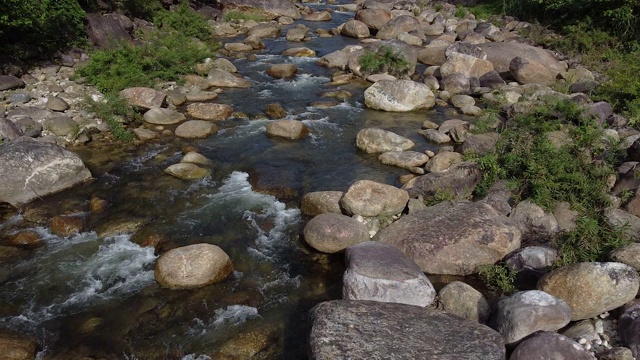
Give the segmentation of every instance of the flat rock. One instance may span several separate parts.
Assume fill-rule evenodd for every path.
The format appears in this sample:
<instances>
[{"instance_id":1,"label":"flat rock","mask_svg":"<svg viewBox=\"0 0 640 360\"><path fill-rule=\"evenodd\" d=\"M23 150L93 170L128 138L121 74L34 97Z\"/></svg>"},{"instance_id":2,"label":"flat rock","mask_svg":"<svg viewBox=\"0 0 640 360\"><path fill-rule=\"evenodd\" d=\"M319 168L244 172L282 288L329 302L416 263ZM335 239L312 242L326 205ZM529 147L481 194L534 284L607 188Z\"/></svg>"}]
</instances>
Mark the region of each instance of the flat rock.
<instances>
[{"instance_id":1,"label":"flat rock","mask_svg":"<svg viewBox=\"0 0 640 360\"><path fill-rule=\"evenodd\" d=\"M411 170L416 167L419 167L425 164L429 161L429 157L423 153L419 152L411 151L394 151L390 152L386 152L380 155L378 158L381 163L388 165L395 166Z\"/></svg>"},{"instance_id":2,"label":"flat rock","mask_svg":"<svg viewBox=\"0 0 640 360\"><path fill-rule=\"evenodd\" d=\"M187 119L183 114L171 109L161 108L154 108L147 111L143 116L144 120L150 124L163 125L170 125L177 124Z\"/></svg>"},{"instance_id":3,"label":"flat rock","mask_svg":"<svg viewBox=\"0 0 640 360\"><path fill-rule=\"evenodd\" d=\"M330 13L326 11L319 11L321 12L316 12L306 15L302 18L306 21L330 21L332 18Z\"/></svg>"},{"instance_id":4,"label":"flat rock","mask_svg":"<svg viewBox=\"0 0 640 360\"><path fill-rule=\"evenodd\" d=\"M179 164L174 164L166 168L164 171L166 174L185 180L189 180L200 179L211 175L211 171L209 170L190 163L177 163Z\"/></svg>"},{"instance_id":5,"label":"flat rock","mask_svg":"<svg viewBox=\"0 0 640 360\"><path fill-rule=\"evenodd\" d=\"M14 76L6 75L0 75L0 91L9 90L19 88L23 88L25 85L24 81Z\"/></svg>"},{"instance_id":6,"label":"flat rock","mask_svg":"<svg viewBox=\"0 0 640 360\"><path fill-rule=\"evenodd\" d=\"M405 215L391 225L377 233L373 240L391 244L402 250L414 260L425 273L432 274L468 275L475 273L480 265L491 265L500 260L506 255L520 246L521 232L504 216L487 204L467 202L444 202L411 214Z\"/></svg>"},{"instance_id":7,"label":"flat rock","mask_svg":"<svg viewBox=\"0 0 640 360\"><path fill-rule=\"evenodd\" d=\"M428 109L434 106L435 102L435 97L432 91L427 85L409 80L381 80L366 89L364 93L366 106L373 109L386 111L399 112L404 112L422 109Z\"/></svg>"},{"instance_id":8,"label":"flat rock","mask_svg":"<svg viewBox=\"0 0 640 360\"><path fill-rule=\"evenodd\" d=\"M137 139L144 141L149 140L151 140L159 137L159 134L155 131L143 128L137 128L132 130Z\"/></svg>"},{"instance_id":9,"label":"flat rock","mask_svg":"<svg viewBox=\"0 0 640 360\"><path fill-rule=\"evenodd\" d=\"M340 214L342 213L340 207L339 202L344 193L340 191L318 191L316 192L311 192L304 195L301 200L301 205L300 209L302 213L308 216L315 216L324 213L333 213Z\"/></svg>"},{"instance_id":10,"label":"flat rock","mask_svg":"<svg viewBox=\"0 0 640 360\"><path fill-rule=\"evenodd\" d=\"M167 95L164 92L150 88L142 87L133 87L122 90L119 94L129 105L147 110L154 108L159 108L163 106Z\"/></svg>"},{"instance_id":11,"label":"flat rock","mask_svg":"<svg viewBox=\"0 0 640 360\"><path fill-rule=\"evenodd\" d=\"M297 57L315 57L317 53L313 50L306 47L293 47L295 48L290 48L283 51L282 55L286 56Z\"/></svg>"},{"instance_id":12,"label":"flat rock","mask_svg":"<svg viewBox=\"0 0 640 360\"><path fill-rule=\"evenodd\" d=\"M233 265L229 257L222 249L215 245L207 244L195 244L170 250L158 258L154 272L155 279L161 286L172 289L186 289L197 288L221 281L229 275L233 270Z\"/></svg>"},{"instance_id":13,"label":"flat rock","mask_svg":"<svg viewBox=\"0 0 640 360\"><path fill-rule=\"evenodd\" d=\"M356 137L356 146L360 149L368 153L382 153L392 151L403 151L408 150L414 146L414 144L411 140L386 130L375 128L366 128L359 131Z\"/></svg>"},{"instance_id":14,"label":"flat rock","mask_svg":"<svg viewBox=\"0 0 640 360\"><path fill-rule=\"evenodd\" d=\"M317 360L350 359L418 359L427 357L433 360L503 360L505 356L505 348L500 335L487 327L443 312L410 305L369 301L358 301L339 300L320 303L310 311L313 323L309 339L310 359Z\"/></svg>"},{"instance_id":15,"label":"flat rock","mask_svg":"<svg viewBox=\"0 0 640 360\"><path fill-rule=\"evenodd\" d=\"M438 144L442 144L447 143L452 141L451 137L445 133L439 131L435 129L425 129L418 132L422 135L428 140L434 143Z\"/></svg>"},{"instance_id":16,"label":"flat rock","mask_svg":"<svg viewBox=\"0 0 640 360\"><path fill-rule=\"evenodd\" d=\"M409 199L409 195L405 190L397 188L393 186L368 180L360 180L353 183L348 189L340 200L340 204L347 214L352 214L370 217L381 216L389 216L397 214L403 211Z\"/></svg>"},{"instance_id":17,"label":"flat rock","mask_svg":"<svg viewBox=\"0 0 640 360\"><path fill-rule=\"evenodd\" d=\"M454 281L443 287L438 294L438 298L443 310L459 317L484 324L488 321L491 313L490 305L484 295L466 283L458 281Z\"/></svg>"},{"instance_id":18,"label":"flat rock","mask_svg":"<svg viewBox=\"0 0 640 360\"><path fill-rule=\"evenodd\" d=\"M429 306L435 298L436 292L429 280L415 263L398 249L390 245L368 241L349 247L346 251L346 258L347 268L343 277L343 300L370 300L384 302L399 303L418 306Z\"/></svg>"},{"instance_id":19,"label":"flat rock","mask_svg":"<svg viewBox=\"0 0 640 360\"><path fill-rule=\"evenodd\" d=\"M640 271L640 243L631 243L629 244L614 250L609 254L610 259L616 262L622 263L632 267L638 271Z\"/></svg>"},{"instance_id":20,"label":"flat rock","mask_svg":"<svg viewBox=\"0 0 640 360\"><path fill-rule=\"evenodd\" d=\"M220 121L227 120L233 113L233 108L229 105L225 104L207 103L196 103L187 105L187 114L191 117L202 120L215 121Z\"/></svg>"},{"instance_id":21,"label":"flat rock","mask_svg":"<svg viewBox=\"0 0 640 360\"><path fill-rule=\"evenodd\" d=\"M185 122L177 127L175 131L175 136L182 138L191 139L201 139L213 135L217 133L217 126L213 123L209 121L199 120L191 120Z\"/></svg>"},{"instance_id":22,"label":"flat rock","mask_svg":"<svg viewBox=\"0 0 640 360\"><path fill-rule=\"evenodd\" d=\"M305 137L310 133L306 125L300 121L296 120L276 120L269 123L266 127L266 131L268 136L283 138L293 140L297 140L301 139Z\"/></svg>"},{"instance_id":23,"label":"flat rock","mask_svg":"<svg viewBox=\"0 0 640 360\"><path fill-rule=\"evenodd\" d=\"M596 316L606 311L612 310L623 305L634 298L639 288L639 276L635 269L625 264L612 262L607 263L594 262L590 263L579 263L558 268L542 277L538 283L539 289L565 301L572 308L573 314L571 320L575 321Z\"/></svg>"},{"instance_id":24,"label":"flat rock","mask_svg":"<svg viewBox=\"0 0 640 360\"><path fill-rule=\"evenodd\" d=\"M55 144L24 139L0 145L0 197L0 202L7 202L14 205L26 203L33 199L63 190L85 181L91 179L91 174L77 155Z\"/></svg>"},{"instance_id":25,"label":"flat rock","mask_svg":"<svg viewBox=\"0 0 640 360\"><path fill-rule=\"evenodd\" d=\"M208 72L207 78L212 86L220 87L237 88L250 88L252 83L240 77L238 77L227 71L220 68L213 68Z\"/></svg>"},{"instance_id":26,"label":"flat rock","mask_svg":"<svg viewBox=\"0 0 640 360\"><path fill-rule=\"evenodd\" d=\"M341 251L351 246L366 241L370 240L367 227L363 224L352 218L341 214L329 213L324 213L316 216L307 223L303 231L305 241L312 247L317 250L326 253L333 253Z\"/></svg>"},{"instance_id":27,"label":"flat rock","mask_svg":"<svg viewBox=\"0 0 640 360\"><path fill-rule=\"evenodd\" d=\"M68 103L63 99L59 97L49 97L47 101L47 108L53 111L54 111L62 112L68 110L70 107Z\"/></svg>"},{"instance_id":28,"label":"flat rock","mask_svg":"<svg viewBox=\"0 0 640 360\"><path fill-rule=\"evenodd\" d=\"M71 118L67 116L57 116L49 118L45 122L45 128L52 133L58 136L74 135L78 133L79 127L77 123Z\"/></svg>"}]
</instances>

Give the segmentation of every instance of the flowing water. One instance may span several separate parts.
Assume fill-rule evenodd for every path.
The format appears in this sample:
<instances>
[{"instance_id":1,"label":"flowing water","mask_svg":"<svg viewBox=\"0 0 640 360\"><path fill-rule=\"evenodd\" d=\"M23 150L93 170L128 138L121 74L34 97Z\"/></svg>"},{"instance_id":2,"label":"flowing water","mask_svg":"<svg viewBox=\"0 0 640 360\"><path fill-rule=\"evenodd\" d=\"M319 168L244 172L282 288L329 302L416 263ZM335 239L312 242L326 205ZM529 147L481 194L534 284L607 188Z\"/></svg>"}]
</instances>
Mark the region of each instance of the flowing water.
<instances>
[{"instance_id":1,"label":"flowing water","mask_svg":"<svg viewBox=\"0 0 640 360\"><path fill-rule=\"evenodd\" d=\"M228 359L244 358L267 359L306 359L305 345L309 327L308 312L317 302L341 297L342 255L322 255L306 246L300 234L306 220L298 209L300 196L309 191L344 190L355 180L366 179L398 185L397 178L407 171L379 164L375 156L362 153L353 146L357 131L366 127L382 127L416 141L415 151L436 150L416 133L425 119L440 123L445 119L444 108L412 113L386 113L364 109L362 93L366 86L356 82L338 87L328 85L332 71L316 65L317 58L292 58L279 55L286 48L304 46L314 49L319 57L357 41L340 37L316 38L317 27L331 28L353 17L353 13L334 11L332 22L320 23L300 21L312 29L313 39L304 43L290 43L283 39L265 39L266 49L257 53L257 60L231 59L239 70L254 86L249 89L226 89L215 102L228 103L251 118L263 112L268 103L279 102L287 109L289 118L303 120L312 134L301 142L267 138L264 128L269 121L234 117L221 124L219 134L197 142L165 138L157 143L108 149L87 147L77 150L97 180L33 203L22 213L0 224L0 233L9 234L26 227L39 232L47 245L0 264L0 326L35 336L40 343L40 359L79 359L85 357L111 359ZM159 250L203 242L219 245L231 256L235 271L223 282L195 290L165 290L154 283L153 268L157 256L153 248L137 245L150 238L162 239ZM212 177L198 181L182 181L163 174L162 169L180 161L184 145L193 145L214 162ZM45 225L24 220L60 214L66 211L87 215L89 231L69 238L60 238L50 233ZM350 90L355 96L332 108L310 108L311 101L328 100L320 97L321 92L339 89ZM299 69L295 79L274 80L264 73L271 64L293 62ZM133 223L142 228L134 235L99 235L101 227L116 223ZM102 214L85 214L91 195L107 199L110 207ZM329 6L311 5L320 9Z\"/></svg>"}]
</instances>

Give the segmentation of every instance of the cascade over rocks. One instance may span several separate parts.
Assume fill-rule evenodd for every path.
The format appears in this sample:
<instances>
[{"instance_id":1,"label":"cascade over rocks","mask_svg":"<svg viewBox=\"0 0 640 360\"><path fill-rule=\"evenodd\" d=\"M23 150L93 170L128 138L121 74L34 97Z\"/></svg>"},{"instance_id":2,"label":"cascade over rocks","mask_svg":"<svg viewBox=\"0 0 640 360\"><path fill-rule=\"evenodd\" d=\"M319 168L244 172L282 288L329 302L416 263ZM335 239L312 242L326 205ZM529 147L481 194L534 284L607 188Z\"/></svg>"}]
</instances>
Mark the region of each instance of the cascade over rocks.
<instances>
[{"instance_id":1,"label":"cascade over rocks","mask_svg":"<svg viewBox=\"0 0 640 360\"><path fill-rule=\"evenodd\" d=\"M414 260L425 273L432 274L468 275L475 273L480 265L491 265L500 260L510 252L520 247L520 232L509 220L487 204L468 202L444 202L411 214L405 215L391 225L377 233L373 240L391 244L402 250Z\"/></svg>"},{"instance_id":2,"label":"cascade over rocks","mask_svg":"<svg viewBox=\"0 0 640 360\"><path fill-rule=\"evenodd\" d=\"M20 141L13 141L7 144L0 145L0 196L0 202L7 202L14 205L26 203L38 197L42 197L68 188L85 181L91 179L91 174L77 155L55 144L35 141L36 140L25 139Z\"/></svg>"},{"instance_id":3,"label":"cascade over rocks","mask_svg":"<svg viewBox=\"0 0 640 360\"><path fill-rule=\"evenodd\" d=\"M311 310L313 323L309 340L310 358L317 360L342 359L414 359L421 358L428 354L438 354L437 360L503 360L505 356L505 348L500 335L486 326L439 311L410 305L369 301L358 301L336 300L321 303Z\"/></svg>"}]
</instances>

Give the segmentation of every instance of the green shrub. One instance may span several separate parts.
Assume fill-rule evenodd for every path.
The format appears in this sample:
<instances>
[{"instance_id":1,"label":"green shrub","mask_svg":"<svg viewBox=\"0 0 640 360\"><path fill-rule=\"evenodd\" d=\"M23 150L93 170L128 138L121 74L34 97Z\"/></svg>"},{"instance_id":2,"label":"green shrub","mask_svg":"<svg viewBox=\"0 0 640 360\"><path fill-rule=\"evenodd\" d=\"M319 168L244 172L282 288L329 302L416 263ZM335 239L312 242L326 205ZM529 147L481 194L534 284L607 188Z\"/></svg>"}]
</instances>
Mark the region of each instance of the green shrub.
<instances>
[{"instance_id":1,"label":"green shrub","mask_svg":"<svg viewBox=\"0 0 640 360\"><path fill-rule=\"evenodd\" d=\"M133 108L127 104L125 100L114 94L106 95L104 101L94 101L89 98L85 99L85 104L87 109L95 114L99 118L105 121L111 130L115 138L120 141L129 142L133 140L134 136L131 132L127 130L123 124L124 121L135 120L140 116L133 110Z\"/></svg>"},{"instance_id":2,"label":"green shrub","mask_svg":"<svg viewBox=\"0 0 640 360\"><path fill-rule=\"evenodd\" d=\"M231 10L224 13L224 20L228 22L236 21L240 20L244 21L251 20L258 22L263 22L269 20L264 15L258 11L249 11Z\"/></svg>"},{"instance_id":3,"label":"green shrub","mask_svg":"<svg viewBox=\"0 0 640 360\"><path fill-rule=\"evenodd\" d=\"M156 30L147 35L149 39L139 46L123 43L118 48L96 51L91 55L89 63L79 71L79 75L85 77L88 82L98 87L104 93L115 93L125 88L135 86L152 86L159 80L169 81L178 80L181 75L193 72L196 63L205 58L213 56L213 49L205 44L195 42L192 38L173 32L160 31Z\"/></svg>"},{"instance_id":4,"label":"green shrub","mask_svg":"<svg viewBox=\"0 0 640 360\"><path fill-rule=\"evenodd\" d=\"M211 37L211 29L204 17L189 7L188 2L185 1L171 11L162 10L157 12L154 18L154 24L158 27L170 31L175 31L185 36L194 37L204 41L210 41Z\"/></svg>"},{"instance_id":5,"label":"green shrub","mask_svg":"<svg viewBox=\"0 0 640 360\"><path fill-rule=\"evenodd\" d=\"M454 13L454 16L458 18L465 18L469 12L465 7L459 4L459 5L456 6L456 9Z\"/></svg>"},{"instance_id":6,"label":"green shrub","mask_svg":"<svg viewBox=\"0 0 640 360\"><path fill-rule=\"evenodd\" d=\"M84 23L86 15L76 0L1 0L0 5L1 10L0 17L0 42L10 54L18 58L24 58L29 56L31 51L28 51L28 47L33 47L36 52L46 54L74 45L84 44L85 35Z\"/></svg>"},{"instance_id":7,"label":"green shrub","mask_svg":"<svg viewBox=\"0 0 640 360\"><path fill-rule=\"evenodd\" d=\"M365 74L380 73L387 73L393 75L399 75L408 70L409 64L401 54L394 52L392 48L388 46L380 46L376 52L367 49L363 55L359 59L359 63L361 67L361 71Z\"/></svg>"},{"instance_id":8,"label":"green shrub","mask_svg":"<svg viewBox=\"0 0 640 360\"><path fill-rule=\"evenodd\" d=\"M480 267L478 273L480 278L487 286L491 291L500 292L506 295L513 293L516 289L514 284L516 279L517 272L513 270L504 264L498 264L494 265L485 265Z\"/></svg>"}]
</instances>

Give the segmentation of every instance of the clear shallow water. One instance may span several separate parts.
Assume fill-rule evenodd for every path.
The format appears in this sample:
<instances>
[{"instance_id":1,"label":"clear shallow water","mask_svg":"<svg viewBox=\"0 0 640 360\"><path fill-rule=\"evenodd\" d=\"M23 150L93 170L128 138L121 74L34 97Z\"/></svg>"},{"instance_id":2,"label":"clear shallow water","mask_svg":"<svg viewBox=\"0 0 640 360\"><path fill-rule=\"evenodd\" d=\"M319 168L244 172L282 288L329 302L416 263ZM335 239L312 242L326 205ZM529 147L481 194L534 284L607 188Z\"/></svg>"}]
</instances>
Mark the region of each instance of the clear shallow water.
<instances>
[{"instance_id":1,"label":"clear shallow water","mask_svg":"<svg viewBox=\"0 0 640 360\"><path fill-rule=\"evenodd\" d=\"M264 130L269 121L234 118L219 124L220 132L212 138L194 141L163 139L159 143L116 149L82 149L78 150L97 180L29 205L23 214L0 224L0 233L10 234L22 228L31 228L40 233L47 244L12 261L0 263L0 328L14 329L36 336L41 344L41 359L74 359L86 356L109 359L223 359L232 357L263 359L297 359L306 357L307 313L318 302L341 297L342 255L324 255L307 248L300 234L306 220L298 209L300 197L306 192L324 190L345 190L354 180L367 179L398 185L397 178L407 171L377 163L376 156L358 152L354 145L356 132L365 127L381 127L413 139L416 152L435 148L416 133L425 119L441 123L445 118L442 109L407 114L385 113L363 108L363 84L328 86L333 71L315 65L317 58L291 58L278 55L286 48L304 46L314 49L319 57L357 41L340 37L324 39L314 37L316 27L331 28L351 17L352 13L333 12L334 21L327 23L302 22L314 30L312 41L292 44L283 39L265 40L267 49L257 53L257 61L231 60L253 85L252 89L226 89L215 102L231 104L235 110L252 116L262 114L268 103L279 102L288 111L288 118L302 120L310 128L311 136L296 142L268 138ZM153 267L157 256L152 248L139 246L150 237L160 238L159 251L201 242L219 245L230 255L236 270L224 281L198 290L172 291L160 288L153 280ZM183 145L194 145L213 162L211 178L190 182L175 179L163 174L162 169L181 160ZM64 240L48 232L46 222L34 224L23 219L47 218L67 211L86 215L88 231ZM273 63L294 62L300 70L293 80L273 80L263 72ZM96 234L103 225L118 221L142 224L135 234L101 237ZM321 92L342 89L349 90L355 95L334 108L313 108L311 102L333 100L320 97ZM89 197L98 196L108 200L110 207L103 214L87 214Z\"/></svg>"}]
</instances>

